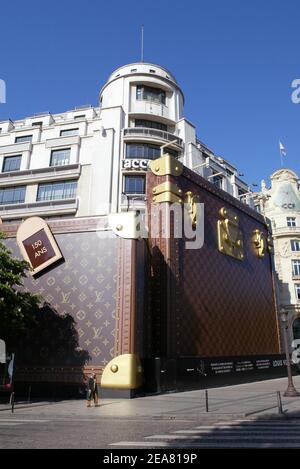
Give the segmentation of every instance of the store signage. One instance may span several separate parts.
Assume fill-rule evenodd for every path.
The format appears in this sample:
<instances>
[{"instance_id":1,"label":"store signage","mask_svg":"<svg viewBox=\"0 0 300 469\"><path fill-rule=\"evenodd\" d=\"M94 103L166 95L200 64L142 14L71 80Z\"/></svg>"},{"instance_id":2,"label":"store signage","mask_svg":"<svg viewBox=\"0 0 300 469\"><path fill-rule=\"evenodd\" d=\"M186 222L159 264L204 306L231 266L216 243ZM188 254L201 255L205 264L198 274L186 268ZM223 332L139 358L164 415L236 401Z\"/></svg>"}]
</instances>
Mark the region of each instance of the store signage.
<instances>
[{"instance_id":1,"label":"store signage","mask_svg":"<svg viewBox=\"0 0 300 469\"><path fill-rule=\"evenodd\" d=\"M287 209L293 209L295 208L295 204L293 203L284 203L283 205L282 203L282 208Z\"/></svg>"},{"instance_id":2,"label":"store signage","mask_svg":"<svg viewBox=\"0 0 300 469\"><path fill-rule=\"evenodd\" d=\"M149 161L150 160L144 159L128 159L130 158L122 160L122 169L127 170L142 170L146 171L148 167Z\"/></svg>"},{"instance_id":3,"label":"store signage","mask_svg":"<svg viewBox=\"0 0 300 469\"><path fill-rule=\"evenodd\" d=\"M17 233L17 242L24 259L31 265L31 273L33 276L58 260L62 258L62 255L47 223L41 217L30 217L21 224Z\"/></svg>"}]
</instances>

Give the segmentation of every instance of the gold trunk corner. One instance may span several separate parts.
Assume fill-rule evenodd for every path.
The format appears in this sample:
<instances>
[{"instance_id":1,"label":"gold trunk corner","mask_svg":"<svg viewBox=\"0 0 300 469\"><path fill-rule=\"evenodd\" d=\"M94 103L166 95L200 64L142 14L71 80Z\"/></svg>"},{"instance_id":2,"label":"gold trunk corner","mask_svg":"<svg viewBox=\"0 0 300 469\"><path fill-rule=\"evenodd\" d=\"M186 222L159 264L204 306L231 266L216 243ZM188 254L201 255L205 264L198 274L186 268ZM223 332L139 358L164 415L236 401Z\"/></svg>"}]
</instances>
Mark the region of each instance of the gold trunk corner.
<instances>
[{"instance_id":1,"label":"gold trunk corner","mask_svg":"<svg viewBox=\"0 0 300 469\"><path fill-rule=\"evenodd\" d=\"M125 389L130 390L139 388L142 384L142 369L138 355L132 354L124 354L116 357L109 362L104 369L101 380L101 388L120 389Z\"/></svg>"}]
</instances>

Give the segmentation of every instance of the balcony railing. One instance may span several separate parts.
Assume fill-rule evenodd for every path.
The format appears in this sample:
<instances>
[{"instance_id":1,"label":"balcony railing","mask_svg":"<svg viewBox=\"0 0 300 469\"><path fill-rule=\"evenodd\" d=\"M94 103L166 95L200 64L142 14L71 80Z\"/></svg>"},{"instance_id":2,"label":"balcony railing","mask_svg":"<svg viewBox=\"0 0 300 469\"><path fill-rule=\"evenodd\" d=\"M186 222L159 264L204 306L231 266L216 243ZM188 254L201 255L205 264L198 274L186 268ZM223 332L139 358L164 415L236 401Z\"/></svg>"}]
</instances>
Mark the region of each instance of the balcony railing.
<instances>
[{"instance_id":1,"label":"balcony railing","mask_svg":"<svg viewBox=\"0 0 300 469\"><path fill-rule=\"evenodd\" d=\"M275 227L273 225L272 230L273 234L286 234L284 233L293 234L300 234L300 226L291 227L287 226Z\"/></svg>"},{"instance_id":2,"label":"balcony railing","mask_svg":"<svg viewBox=\"0 0 300 469\"><path fill-rule=\"evenodd\" d=\"M52 166L41 168L32 169L17 171L6 172L0 173L0 185L20 184L29 181L33 181L37 182L46 180L57 179L64 179L75 178L79 177L81 168L79 164L68 164L70 165Z\"/></svg>"},{"instance_id":3,"label":"balcony railing","mask_svg":"<svg viewBox=\"0 0 300 469\"><path fill-rule=\"evenodd\" d=\"M49 214L53 213L57 214L62 213L75 213L78 208L78 199L74 197L72 198L64 199L48 201L39 201L27 203L14 204L4 205L0 205L0 217L4 219L9 218L14 218L19 217L23 215L34 214Z\"/></svg>"},{"instance_id":4,"label":"balcony railing","mask_svg":"<svg viewBox=\"0 0 300 469\"><path fill-rule=\"evenodd\" d=\"M170 110L167 106L162 103L156 102L157 101L143 100L135 100L132 104L131 102L131 107L130 112L136 114L150 114L163 117L169 119L174 120L172 114L170 116Z\"/></svg>"},{"instance_id":5,"label":"balcony railing","mask_svg":"<svg viewBox=\"0 0 300 469\"><path fill-rule=\"evenodd\" d=\"M124 129L124 136L140 137L155 138L159 139L160 140L164 140L169 142L176 141L175 144L176 144L181 147L183 146L183 142L180 138L173 134L172 133L156 129L140 127L134 127L130 128Z\"/></svg>"}]
</instances>

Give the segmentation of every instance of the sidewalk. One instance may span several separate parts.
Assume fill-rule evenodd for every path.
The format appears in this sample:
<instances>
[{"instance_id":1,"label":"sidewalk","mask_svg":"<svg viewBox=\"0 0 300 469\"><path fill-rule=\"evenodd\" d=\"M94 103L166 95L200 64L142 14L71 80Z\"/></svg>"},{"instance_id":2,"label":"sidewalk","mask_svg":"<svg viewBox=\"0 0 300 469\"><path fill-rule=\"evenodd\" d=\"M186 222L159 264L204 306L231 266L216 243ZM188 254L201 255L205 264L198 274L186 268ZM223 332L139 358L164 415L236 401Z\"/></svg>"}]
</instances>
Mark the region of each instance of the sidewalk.
<instances>
[{"instance_id":1,"label":"sidewalk","mask_svg":"<svg viewBox=\"0 0 300 469\"><path fill-rule=\"evenodd\" d=\"M284 413L283 418L300 418L300 398L286 398L282 396L287 386L287 378L277 379L212 389L208 389L208 402L209 412L207 413L205 407L205 391L201 390L178 393L171 393L160 395L150 396L133 399L101 399L99 408L86 408L84 400L71 400L56 402L16 403L15 410L15 415L33 418L78 419L82 420L94 418L123 419L163 419L198 420L206 418L221 417L225 419L236 418L279 418L276 391L281 392ZM10 408L6 405L0 405L0 419L10 412ZM295 376L294 381L295 386L300 392L300 376Z\"/></svg>"}]
</instances>

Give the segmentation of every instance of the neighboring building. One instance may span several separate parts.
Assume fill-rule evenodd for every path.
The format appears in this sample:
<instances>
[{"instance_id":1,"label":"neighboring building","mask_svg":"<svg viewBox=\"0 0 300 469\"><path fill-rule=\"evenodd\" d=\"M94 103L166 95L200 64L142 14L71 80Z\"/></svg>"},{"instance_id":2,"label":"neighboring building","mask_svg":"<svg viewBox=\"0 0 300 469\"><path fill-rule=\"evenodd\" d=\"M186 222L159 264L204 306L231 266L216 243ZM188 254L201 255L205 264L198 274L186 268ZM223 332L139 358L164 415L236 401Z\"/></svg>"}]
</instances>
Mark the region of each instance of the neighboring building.
<instances>
[{"instance_id":1,"label":"neighboring building","mask_svg":"<svg viewBox=\"0 0 300 469\"><path fill-rule=\"evenodd\" d=\"M269 219L274 241L274 260L276 275L276 286L278 307L284 306L289 311L290 335L291 341L294 339L300 339L300 202L299 179L296 173L286 168L282 168L274 172L271 176L271 186L269 190L263 180L262 185L261 192L253 194L254 203L257 210Z\"/></svg>"},{"instance_id":2,"label":"neighboring building","mask_svg":"<svg viewBox=\"0 0 300 469\"><path fill-rule=\"evenodd\" d=\"M145 174L149 160L159 158L162 145L168 145L167 151L216 185L238 198L249 192L248 187L239 177L236 169L222 158L217 156L197 139L195 126L184 118L184 96L173 75L161 66L144 63L136 63L123 66L113 72L101 90L99 98L99 107L86 106L55 115L45 113L15 121L0 121L0 216L3 222L20 221L29 216L37 215L46 218L95 216L143 206L145 197Z\"/></svg>"}]
</instances>

